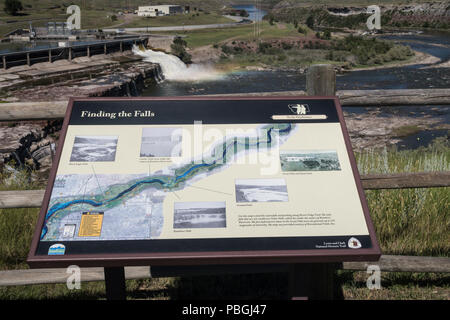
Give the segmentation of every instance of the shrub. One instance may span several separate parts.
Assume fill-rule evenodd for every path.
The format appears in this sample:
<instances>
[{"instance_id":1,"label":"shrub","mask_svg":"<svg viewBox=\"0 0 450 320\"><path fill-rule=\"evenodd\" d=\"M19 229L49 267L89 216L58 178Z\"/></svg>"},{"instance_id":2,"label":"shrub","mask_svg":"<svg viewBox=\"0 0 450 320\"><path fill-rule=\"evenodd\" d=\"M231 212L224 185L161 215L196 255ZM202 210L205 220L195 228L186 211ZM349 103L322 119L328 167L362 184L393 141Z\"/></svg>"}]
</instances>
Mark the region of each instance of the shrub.
<instances>
[{"instance_id":1,"label":"shrub","mask_svg":"<svg viewBox=\"0 0 450 320\"><path fill-rule=\"evenodd\" d=\"M299 26L297 30L298 32L302 34L306 34L307 32L308 31L304 28L300 26Z\"/></svg>"},{"instance_id":2,"label":"shrub","mask_svg":"<svg viewBox=\"0 0 450 320\"><path fill-rule=\"evenodd\" d=\"M238 46L234 46L232 47L224 44L224 45L221 46L221 49L224 54L238 54L243 52L243 48L242 48Z\"/></svg>"},{"instance_id":3,"label":"shrub","mask_svg":"<svg viewBox=\"0 0 450 320\"><path fill-rule=\"evenodd\" d=\"M311 29L315 28L314 27L314 22L315 24L314 18L311 14L307 19L306 21L306 25Z\"/></svg>"},{"instance_id":4,"label":"shrub","mask_svg":"<svg viewBox=\"0 0 450 320\"><path fill-rule=\"evenodd\" d=\"M4 3L4 10L7 14L12 15L17 15L17 13L23 9L22 3L18 0L5 0Z\"/></svg>"},{"instance_id":5,"label":"shrub","mask_svg":"<svg viewBox=\"0 0 450 320\"><path fill-rule=\"evenodd\" d=\"M274 55L282 53L282 51L280 48L274 47L269 43L265 42L261 42L259 45L258 49L258 53L266 54L270 55Z\"/></svg>"},{"instance_id":6,"label":"shrub","mask_svg":"<svg viewBox=\"0 0 450 320\"><path fill-rule=\"evenodd\" d=\"M186 41L184 40L180 37L176 37L173 41L173 42L171 46L171 52L176 56L182 61L187 64L192 63L192 56L188 53L187 52L185 48L187 45Z\"/></svg>"},{"instance_id":7,"label":"shrub","mask_svg":"<svg viewBox=\"0 0 450 320\"><path fill-rule=\"evenodd\" d=\"M290 43L286 42L282 42L281 45L283 50L288 50L292 49L293 45Z\"/></svg>"}]
</instances>

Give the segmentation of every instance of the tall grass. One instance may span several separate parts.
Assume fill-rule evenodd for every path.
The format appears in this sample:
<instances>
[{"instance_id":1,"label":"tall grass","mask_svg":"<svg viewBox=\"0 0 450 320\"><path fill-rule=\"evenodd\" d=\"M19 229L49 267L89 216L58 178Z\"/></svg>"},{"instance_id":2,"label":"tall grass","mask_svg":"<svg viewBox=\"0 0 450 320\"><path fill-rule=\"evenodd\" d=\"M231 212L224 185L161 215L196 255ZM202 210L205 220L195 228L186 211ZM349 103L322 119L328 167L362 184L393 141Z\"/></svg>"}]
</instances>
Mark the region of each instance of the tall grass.
<instances>
[{"instance_id":1,"label":"tall grass","mask_svg":"<svg viewBox=\"0 0 450 320\"><path fill-rule=\"evenodd\" d=\"M450 247L450 188L426 188L379 190L369 190L365 192L376 231L383 253L388 254L448 256ZM439 171L450 171L450 149L446 138L438 138L429 147L398 152L394 149L370 150L356 154L358 167L361 174L368 174Z\"/></svg>"},{"instance_id":2,"label":"tall grass","mask_svg":"<svg viewBox=\"0 0 450 320\"><path fill-rule=\"evenodd\" d=\"M377 236L384 254L449 256L450 238L450 219L449 214L450 188L421 188L417 189L383 190L367 190L366 194ZM272 299L286 299L287 275L281 274L262 275L211 276L134 280L127 281L128 298L161 299L178 299L195 298L212 299L246 297ZM384 273L382 281L383 290L374 292L365 287L366 273L362 272L339 271L338 285L342 287L345 298L370 299L421 299L448 298L448 276L436 274ZM398 151L394 149L370 150L355 154L361 174L430 171L448 171L450 167L450 149L446 139L440 139L428 147L415 150ZM19 269L26 268L26 258L37 218L38 209L22 209L0 209L0 269ZM100 282L82 284L82 290L69 291L64 284L58 285L43 285L8 287L0 288L0 299L104 299L104 284ZM8 185L3 184L4 180L0 180L2 188L27 189L27 174L23 173L14 176L16 180L11 179L11 175L7 176Z\"/></svg>"},{"instance_id":3,"label":"tall grass","mask_svg":"<svg viewBox=\"0 0 450 320\"><path fill-rule=\"evenodd\" d=\"M422 147L415 150L406 150L399 152L394 148L370 149L355 154L360 174L384 174L391 173L414 172L450 171L450 144L444 136L436 139L427 147Z\"/></svg>"}]
</instances>

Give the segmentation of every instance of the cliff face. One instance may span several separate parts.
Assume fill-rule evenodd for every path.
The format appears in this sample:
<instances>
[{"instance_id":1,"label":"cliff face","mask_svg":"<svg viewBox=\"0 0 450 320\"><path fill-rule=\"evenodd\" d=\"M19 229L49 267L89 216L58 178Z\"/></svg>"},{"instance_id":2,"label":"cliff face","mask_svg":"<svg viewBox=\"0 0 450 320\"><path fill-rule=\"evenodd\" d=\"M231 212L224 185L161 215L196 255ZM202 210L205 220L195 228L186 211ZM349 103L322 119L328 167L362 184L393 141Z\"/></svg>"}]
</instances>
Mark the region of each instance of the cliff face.
<instances>
[{"instance_id":1,"label":"cliff face","mask_svg":"<svg viewBox=\"0 0 450 320\"><path fill-rule=\"evenodd\" d=\"M401 27L406 26L430 27L446 29L450 28L450 1L443 1L441 2L428 3L413 5L407 5L382 8L382 15L386 15L389 19L388 24Z\"/></svg>"},{"instance_id":2,"label":"cliff face","mask_svg":"<svg viewBox=\"0 0 450 320\"><path fill-rule=\"evenodd\" d=\"M305 22L307 17L313 16L317 26L328 27L341 27L356 28L358 25L363 26L368 16L366 6L337 6L332 2L328 5L307 6L295 0L285 0L278 3L270 13L276 18L284 21L291 22L294 20ZM397 27L418 27L448 29L450 28L450 0L425 3L402 5L380 5L382 20L382 25Z\"/></svg>"}]
</instances>

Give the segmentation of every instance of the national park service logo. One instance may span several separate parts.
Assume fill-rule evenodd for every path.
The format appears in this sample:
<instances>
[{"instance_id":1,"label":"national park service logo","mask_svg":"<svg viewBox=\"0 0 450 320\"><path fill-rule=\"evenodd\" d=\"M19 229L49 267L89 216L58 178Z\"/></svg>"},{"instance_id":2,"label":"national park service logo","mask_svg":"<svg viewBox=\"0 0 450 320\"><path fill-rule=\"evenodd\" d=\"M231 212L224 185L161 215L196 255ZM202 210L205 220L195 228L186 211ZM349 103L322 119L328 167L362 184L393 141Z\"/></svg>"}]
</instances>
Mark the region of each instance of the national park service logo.
<instances>
[{"instance_id":1,"label":"national park service logo","mask_svg":"<svg viewBox=\"0 0 450 320\"><path fill-rule=\"evenodd\" d=\"M291 112L297 115L305 115L310 112L309 106L306 104L289 104L288 106Z\"/></svg>"},{"instance_id":2,"label":"national park service logo","mask_svg":"<svg viewBox=\"0 0 450 320\"><path fill-rule=\"evenodd\" d=\"M361 243L357 238L353 237L348 240L348 247L354 249L358 249L362 247L362 244Z\"/></svg>"}]
</instances>

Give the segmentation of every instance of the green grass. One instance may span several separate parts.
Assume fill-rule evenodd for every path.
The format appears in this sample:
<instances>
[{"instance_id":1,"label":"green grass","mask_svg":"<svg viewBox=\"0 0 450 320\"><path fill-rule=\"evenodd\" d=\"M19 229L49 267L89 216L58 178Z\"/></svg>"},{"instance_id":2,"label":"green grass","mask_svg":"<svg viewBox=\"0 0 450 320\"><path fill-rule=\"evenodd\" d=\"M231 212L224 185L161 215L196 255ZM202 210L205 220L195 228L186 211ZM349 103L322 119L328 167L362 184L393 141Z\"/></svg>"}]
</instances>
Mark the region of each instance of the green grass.
<instances>
[{"instance_id":1,"label":"green grass","mask_svg":"<svg viewBox=\"0 0 450 320\"><path fill-rule=\"evenodd\" d=\"M407 137L407 136L415 134L421 131L422 130L419 126L413 125L406 125L394 129L393 132L394 135L398 137Z\"/></svg>"},{"instance_id":2,"label":"green grass","mask_svg":"<svg viewBox=\"0 0 450 320\"><path fill-rule=\"evenodd\" d=\"M366 283L368 276L367 272L362 271L358 272L344 271L338 271L339 280L338 284L342 287L343 294L347 300L446 300L450 299L450 277L448 274L430 273L414 273L392 272L382 272L381 277L381 290L367 290Z\"/></svg>"},{"instance_id":3,"label":"green grass","mask_svg":"<svg viewBox=\"0 0 450 320\"><path fill-rule=\"evenodd\" d=\"M367 190L366 194L372 217L383 254L449 256L450 248L450 192L449 188L418 188L397 190ZM283 299L287 297L288 278L286 274L255 274L253 275L232 275L164 278L127 281L127 293L129 299L238 299L242 298L271 299ZM337 285L341 287L343 296L347 299L449 299L449 278L448 274L418 273L390 273L382 272L382 290L368 290L365 285L368 275L364 272L338 271ZM431 146L415 150L399 151L392 149L373 150L355 154L361 174L379 173L437 171L450 171L450 147L446 139L436 139ZM2 209L0 213L0 269L15 269L26 268L26 260L39 209ZM64 284L5 287L0 288L0 299L104 299L104 284L100 282L82 283L82 290L69 291ZM15 180L6 174L0 177L2 189L24 189L28 187L26 174L18 174Z\"/></svg>"},{"instance_id":4,"label":"green grass","mask_svg":"<svg viewBox=\"0 0 450 320\"><path fill-rule=\"evenodd\" d=\"M188 31L183 33L189 48L194 49L202 46L213 45L218 48L222 48L222 55L217 64L222 67L229 65L242 67L253 66L280 68L297 68L306 67L315 63L326 63L336 65L348 69L355 67L364 67L384 65L403 63L411 60L414 54L407 46L395 45L387 41L350 36L343 39L334 39L330 41L322 41L314 37L312 30L303 25L299 25L306 33L299 33L292 23L276 23L272 25L267 21L262 21L261 26L261 33L257 40L254 34L254 26L250 25L227 29L203 30ZM271 44L277 42L290 43L291 48L279 48L275 46L266 52L255 51L254 47L261 43ZM223 44L227 46L227 51L223 49Z\"/></svg>"},{"instance_id":5,"label":"green grass","mask_svg":"<svg viewBox=\"0 0 450 320\"><path fill-rule=\"evenodd\" d=\"M4 0L0 1L0 36L17 29L22 28L28 28L29 24L28 22L32 20L33 26L38 27L45 26L46 22L51 21L66 21L68 17L66 13L67 7L71 4L75 4L81 7L81 27L84 29L90 29L103 28L119 24L123 21L123 17L117 14L120 11L130 10L135 11L139 5L148 5L148 1L144 0L131 0L126 2L122 0L98 0L94 1L78 0L63 2L59 0L42 0L38 1L32 0L21 0L24 10L20 12L20 15L14 16L8 15L4 12L3 7ZM191 19L194 25L196 18L199 21L212 21L219 18L222 23L229 20L214 13L217 9L222 7L218 0L205 1L193 0L184 0L182 4L189 5L193 8L196 7L211 13L209 19L204 12L199 12L199 17ZM177 18L171 16L169 20L157 18L163 26L166 21L176 22ZM175 0L166 0L165 4L180 4ZM118 19L116 22L111 20L111 15L116 15ZM16 21L12 23L5 23L8 21ZM186 17L186 23L190 20ZM177 17L179 19L184 20L184 18ZM128 3L130 7L126 7Z\"/></svg>"},{"instance_id":6,"label":"green grass","mask_svg":"<svg viewBox=\"0 0 450 320\"><path fill-rule=\"evenodd\" d=\"M320 49L292 49L290 50L281 50L277 53L272 54L250 53L237 54L230 57L226 57L219 61L219 65L233 64L239 65L240 67L255 66L268 66L278 68L295 68L306 67L313 64L327 63L332 64L337 64L337 62L330 61L326 59L327 51Z\"/></svg>"},{"instance_id":7,"label":"green grass","mask_svg":"<svg viewBox=\"0 0 450 320\"><path fill-rule=\"evenodd\" d=\"M448 256L450 251L450 188L416 188L414 189L384 190L367 190L366 194L371 214L382 249L385 254L422 255ZM382 150L372 150L357 154L358 167L361 174L375 174L413 172L450 171L450 149L445 138L438 138L430 147L398 152L386 149Z\"/></svg>"},{"instance_id":8,"label":"green grass","mask_svg":"<svg viewBox=\"0 0 450 320\"><path fill-rule=\"evenodd\" d=\"M236 40L247 41L255 40L254 31L254 25L245 25L239 27L202 30L185 31L183 34L187 43L189 48L196 48L201 46L217 44L230 39ZM261 32L260 37L261 40L274 39L278 39L284 37L297 37L301 36L291 24L283 24L285 28L279 28L276 24L270 25L267 21L263 21L260 25Z\"/></svg>"},{"instance_id":9,"label":"green grass","mask_svg":"<svg viewBox=\"0 0 450 320\"><path fill-rule=\"evenodd\" d=\"M121 28L144 27L162 27L167 26L198 25L209 24L226 23L230 23L234 22L234 21L221 15L212 13L207 14L203 13L190 13L190 14L156 17L138 17L130 23L125 24L121 26Z\"/></svg>"},{"instance_id":10,"label":"green grass","mask_svg":"<svg viewBox=\"0 0 450 320\"><path fill-rule=\"evenodd\" d=\"M15 21L11 23L0 23L0 36L17 29L22 28L29 29L29 21L32 21L33 27L42 27L46 26L46 23L52 21L61 22L65 22L69 15L65 14L65 9L56 8L58 9L28 9L24 11L28 15L18 16L11 16L7 15L2 11L0 11L0 21ZM81 27L84 29L91 29L102 28L120 23L120 16L118 21L113 22L109 17L115 13L113 10L90 10L83 10L81 14Z\"/></svg>"}]
</instances>

